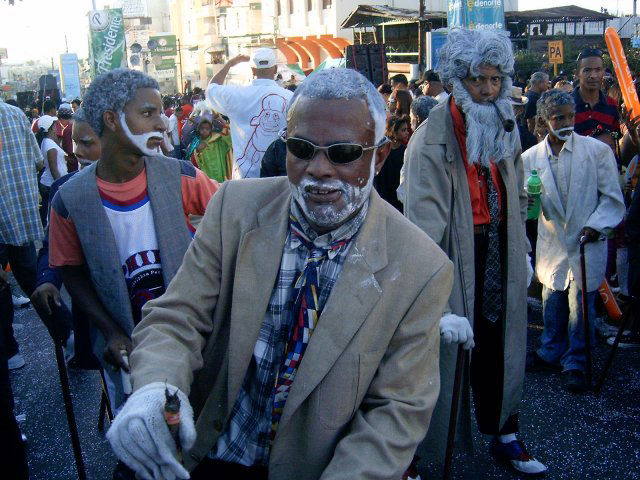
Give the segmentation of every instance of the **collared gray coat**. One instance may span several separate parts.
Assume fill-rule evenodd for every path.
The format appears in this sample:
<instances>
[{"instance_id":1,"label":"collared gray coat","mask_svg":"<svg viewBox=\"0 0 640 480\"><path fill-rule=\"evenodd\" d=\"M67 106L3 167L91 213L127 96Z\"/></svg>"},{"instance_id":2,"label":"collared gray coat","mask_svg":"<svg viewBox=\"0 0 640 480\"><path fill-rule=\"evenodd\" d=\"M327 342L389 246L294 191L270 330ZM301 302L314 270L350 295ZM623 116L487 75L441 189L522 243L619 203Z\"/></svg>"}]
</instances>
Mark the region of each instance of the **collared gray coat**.
<instances>
[{"instance_id":1,"label":"collared gray coat","mask_svg":"<svg viewBox=\"0 0 640 480\"><path fill-rule=\"evenodd\" d=\"M449 102L443 102L431 111L428 119L414 132L405 154L405 216L429 235L447 254L454 264L454 283L447 310L454 314L467 317L473 326L475 278L474 267L474 231L469 189L465 167L455 135ZM527 198L524 185L520 143L515 130L511 135L514 147L514 155L496 163L505 187L506 195L502 202L502 209L506 207L507 235L507 263L503 283L505 290L505 309L503 325L504 370L503 399L500 421L501 427L509 416L518 412L522 391L526 353L527 315L526 254L530 248L525 232L524 223L526 216ZM427 436L419 450L420 456L441 463L445 452L455 369L457 345L441 344L440 357L441 390ZM462 384L461 408L458 419L458 437L467 447L471 447L471 411L468 354Z\"/></svg>"}]
</instances>

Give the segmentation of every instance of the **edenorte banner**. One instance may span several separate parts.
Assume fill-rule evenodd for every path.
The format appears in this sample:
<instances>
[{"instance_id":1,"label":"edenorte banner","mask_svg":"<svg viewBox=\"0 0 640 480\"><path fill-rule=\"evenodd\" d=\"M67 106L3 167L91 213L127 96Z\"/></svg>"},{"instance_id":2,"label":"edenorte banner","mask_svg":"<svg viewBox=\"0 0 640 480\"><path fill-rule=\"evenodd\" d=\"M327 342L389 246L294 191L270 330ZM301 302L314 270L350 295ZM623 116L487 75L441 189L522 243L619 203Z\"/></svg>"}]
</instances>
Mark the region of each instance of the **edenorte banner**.
<instances>
[{"instance_id":1,"label":"edenorte banner","mask_svg":"<svg viewBox=\"0 0 640 480\"><path fill-rule=\"evenodd\" d=\"M90 50L92 61L92 72L94 76L102 74L116 68L127 67L122 9L109 9L90 12L89 16L90 30Z\"/></svg>"},{"instance_id":2,"label":"edenorte banner","mask_svg":"<svg viewBox=\"0 0 640 480\"><path fill-rule=\"evenodd\" d=\"M505 30L504 11L504 5L503 0L449 0L448 5L448 24L449 28L456 27L462 27L481 30L488 29Z\"/></svg>"},{"instance_id":3,"label":"edenorte banner","mask_svg":"<svg viewBox=\"0 0 640 480\"><path fill-rule=\"evenodd\" d=\"M71 97L75 98L80 97L81 93L80 86L80 82L78 62L78 56L74 53L68 53L66 54L61 54L59 63L62 87L64 93L67 98Z\"/></svg>"}]
</instances>

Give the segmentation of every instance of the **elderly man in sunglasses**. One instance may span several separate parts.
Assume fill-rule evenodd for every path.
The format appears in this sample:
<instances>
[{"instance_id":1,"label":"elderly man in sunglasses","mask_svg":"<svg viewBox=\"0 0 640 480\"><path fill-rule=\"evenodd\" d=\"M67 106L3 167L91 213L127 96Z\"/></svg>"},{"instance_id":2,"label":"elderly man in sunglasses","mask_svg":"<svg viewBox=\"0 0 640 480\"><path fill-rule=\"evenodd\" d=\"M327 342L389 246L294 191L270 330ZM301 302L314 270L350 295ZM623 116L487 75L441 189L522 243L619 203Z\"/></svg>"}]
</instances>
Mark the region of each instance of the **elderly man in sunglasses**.
<instances>
[{"instance_id":1,"label":"elderly man in sunglasses","mask_svg":"<svg viewBox=\"0 0 640 480\"><path fill-rule=\"evenodd\" d=\"M372 190L373 177L382 166L390 146L384 135L385 105L372 83L353 70L333 69L314 74L297 89L287 110L287 177L240 180L223 184L211 203L178 273L162 297L146 304L143 319L133 334L134 349L130 358L134 391L107 434L115 453L143 478L218 478L287 480L292 479L399 479L412 460L413 453L426 432L438 394L439 321L452 285L452 264L433 242ZM163 414L167 395L177 395L180 401L179 416ZM408 256L405 247L421 253ZM165 418L177 426L169 430Z\"/></svg>"}]
</instances>

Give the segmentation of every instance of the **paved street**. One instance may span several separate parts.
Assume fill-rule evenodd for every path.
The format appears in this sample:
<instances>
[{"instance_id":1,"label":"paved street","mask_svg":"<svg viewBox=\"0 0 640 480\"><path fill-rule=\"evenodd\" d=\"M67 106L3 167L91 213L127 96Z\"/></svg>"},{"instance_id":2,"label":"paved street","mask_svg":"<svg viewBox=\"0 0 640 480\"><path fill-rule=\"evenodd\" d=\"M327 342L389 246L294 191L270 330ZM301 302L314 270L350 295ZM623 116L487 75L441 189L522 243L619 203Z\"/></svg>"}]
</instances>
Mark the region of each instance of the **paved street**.
<instances>
[{"instance_id":1,"label":"paved street","mask_svg":"<svg viewBox=\"0 0 640 480\"><path fill-rule=\"evenodd\" d=\"M559 376L547 374L527 374L521 416L522 437L533 454L549 466L548 479L640 479L640 378L637 373L640 366L640 350L620 350L601 396L567 394L561 389ZM23 429L27 436L30 471L32 480L63 480L76 478L75 468L52 344L47 332L32 308L16 310L17 338L27 363L25 367L12 374L18 414L27 414ZM83 451L89 478L93 480L109 480L115 460L107 443L97 429L100 386L98 373L72 370L70 374L71 386ZM453 479L501 479L520 478L502 465L495 464L487 454L488 440L477 435L475 456L457 456ZM529 332L529 349L533 349L541 332L540 303L533 301ZM594 355L595 371L599 372L608 347L600 341ZM440 473L434 466L420 464L422 478L439 478Z\"/></svg>"}]
</instances>

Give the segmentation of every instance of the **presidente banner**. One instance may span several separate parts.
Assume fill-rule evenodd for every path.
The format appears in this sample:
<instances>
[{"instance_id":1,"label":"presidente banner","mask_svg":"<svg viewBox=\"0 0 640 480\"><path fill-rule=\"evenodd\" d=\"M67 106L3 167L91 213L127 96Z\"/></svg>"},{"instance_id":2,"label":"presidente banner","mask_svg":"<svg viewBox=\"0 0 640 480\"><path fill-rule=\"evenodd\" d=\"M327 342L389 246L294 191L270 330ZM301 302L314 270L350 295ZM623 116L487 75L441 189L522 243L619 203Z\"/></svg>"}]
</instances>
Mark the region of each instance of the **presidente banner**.
<instances>
[{"instance_id":1,"label":"presidente banner","mask_svg":"<svg viewBox=\"0 0 640 480\"><path fill-rule=\"evenodd\" d=\"M504 5L503 0L449 0L448 5L448 28L461 27L480 30L490 29L501 30L505 30L504 9Z\"/></svg>"},{"instance_id":2,"label":"presidente banner","mask_svg":"<svg viewBox=\"0 0 640 480\"><path fill-rule=\"evenodd\" d=\"M152 55L157 56L177 56L177 43L175 35L157 35L155 36L150 36L148 42L155 41L156 47L151 51Z\"/></svg>"},{"instance_id":3,"label":"presidente banner","mask_svg":"<svg viewBox=\"0 0 640 480\"><path fill-rule=\"evenodd\" d=\"M90 52L92 63L92 72L94 76L102 74L116 68L127 67L127 63L122 9L110 9L106 10L101 10L91 11L89 15L90 31Z\"/></svg>"},{"instance_id":4,"label":"presidente banner","mask_svg":"<svg viewBox=\"0 0 640 480\"><path fill-rule=\"evenodd\" d=\"M62 87L65 97L70 98L79 98L81 95L79 70L77 54L74 53L60 54L60 71Z\"/></svg>"}]
</instances>

